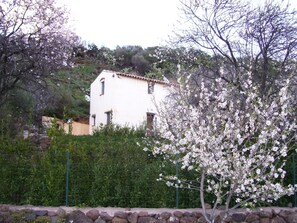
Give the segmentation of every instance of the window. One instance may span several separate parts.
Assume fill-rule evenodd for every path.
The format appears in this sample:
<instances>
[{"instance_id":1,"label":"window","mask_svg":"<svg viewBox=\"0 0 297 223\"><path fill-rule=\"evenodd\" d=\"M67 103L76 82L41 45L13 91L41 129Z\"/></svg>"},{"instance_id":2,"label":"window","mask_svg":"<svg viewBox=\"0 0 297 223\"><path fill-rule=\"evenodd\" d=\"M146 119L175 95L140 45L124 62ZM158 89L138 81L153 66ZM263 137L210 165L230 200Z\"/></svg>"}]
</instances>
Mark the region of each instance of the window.
<instances>
[{"instance_id":1,"label":"window","mask_svg":"<svg viewBox=\"0 0 297 223\"><path fill-rule=\"evenodd\" d=\"M105 112L106 116L106 123L107 125L112 124L112 111L107 111L109 112Z\"/></svg>"},{"instance_id":2,"label":"window","mask_svg":"<svg viewBox=\"0 0 297 223\"><path fill-rule=\"evenodd\" d=\"M151 113L147 113L147 134L148 136L152 136L154 132L154 122L155 114Z\"/></svg>"},{"instance_id":3,"label":"window","mask_svg":"<svg viewBox=\"0 0 297 223\"><path fill-rule=\"evenodd\" d=\"M96 124L96 115L94 113L92 116L92 126L95 126Z\"/></svg>"},{"instance_id":4,"label":"window","mask_svg":"<svg viewBox=\"0 0 297 223\"><path fill-rule=\"evenodd\" d=\"M105 79L101 79L101 95L104 95L105 89Z\"/></svg>"},{"instance_id":5,"label":"window","mask_svg":"<svg viewBox=\"0 0 297 223\"><path fill-rule=\"evenodd\" d=\"M153 94L154 90L154 83L152 82L148 82L148 94Z\"/></svg>"}]
</instances>

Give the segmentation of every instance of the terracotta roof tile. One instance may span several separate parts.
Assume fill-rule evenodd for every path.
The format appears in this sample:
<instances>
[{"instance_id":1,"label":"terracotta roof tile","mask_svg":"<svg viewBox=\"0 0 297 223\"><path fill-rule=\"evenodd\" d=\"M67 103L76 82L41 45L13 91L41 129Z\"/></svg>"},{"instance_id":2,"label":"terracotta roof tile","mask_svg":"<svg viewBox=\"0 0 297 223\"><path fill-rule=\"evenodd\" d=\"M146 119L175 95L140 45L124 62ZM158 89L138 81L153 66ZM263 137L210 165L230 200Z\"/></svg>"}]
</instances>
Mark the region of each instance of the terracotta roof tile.
<instances>
[{"instance_id":1,"label":"terracotta roof tile","mask_svg":"<svg viewBox=\"0 0 297 223\"><path fill-rule=\"evenodd\" d=\"M128 73L118 72L106 70L103 71L108 72L109 72L120 76L132 78L145 81L156 83L168 85L169 83L170 85L169 81L165 81L161 80L148 78L134 74Z\"/></svg>"}]
</instances>

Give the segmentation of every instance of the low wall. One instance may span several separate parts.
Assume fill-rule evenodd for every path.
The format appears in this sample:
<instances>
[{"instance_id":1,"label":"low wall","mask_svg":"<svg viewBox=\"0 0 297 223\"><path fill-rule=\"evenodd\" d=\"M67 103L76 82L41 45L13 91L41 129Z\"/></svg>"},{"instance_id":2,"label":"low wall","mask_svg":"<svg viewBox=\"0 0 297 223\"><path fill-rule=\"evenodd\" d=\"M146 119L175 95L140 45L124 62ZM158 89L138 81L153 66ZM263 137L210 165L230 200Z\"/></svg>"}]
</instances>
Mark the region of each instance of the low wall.
<instances>
[{"instance_id":1,"label":"low wall","mask_svg":"<svg viewBox=\"0 0 297 223\"><path fill-rule=\"evenodd\" d=\"M0 205L0 223L14 223L18 222L23 223L27 222L42 223L123 223L204 223L205 219L202 215L201 209L155 209L125 208L74 208L62 207L58 208L25 206L16 206ZM297 208L282 208L272 207L253 210L238 209L231 212L225 221L220 220L223 212L218 209L216 223L224 222L237 223L241 222L254 223L297 223Z\"/></svg>"},{"instance_id":2,"label":"low wall","mask_svg":"<svg viewBox=\"0 0 297 223\"><path fill-rule=\"evenodd\" d=\"M71 124L67 123L62 120L53 118L54 117L42 116L42 123L45 128L49 128L51 127L54 120L56 120L56 121L60 128L64 129L64 130L68 135L70 128L70 124L72 129L71 135L89 135L89 124L77 122L75 121L71 121Z\"/></svg>"},{"instance_id":3,"label":"low wall","mask_svg":"<svg viewBox=\"0 0 297 223\"><path fill-rule=\"evenodd\" d=\"M76 122L72 121L74 122L71 123L72 130L71 134L74 135L89 135L89 125L87 124ZM64 123L64 130L67 134L69 133L70 125L71 124L66 123Z\"/></svg>"}]
</instances>

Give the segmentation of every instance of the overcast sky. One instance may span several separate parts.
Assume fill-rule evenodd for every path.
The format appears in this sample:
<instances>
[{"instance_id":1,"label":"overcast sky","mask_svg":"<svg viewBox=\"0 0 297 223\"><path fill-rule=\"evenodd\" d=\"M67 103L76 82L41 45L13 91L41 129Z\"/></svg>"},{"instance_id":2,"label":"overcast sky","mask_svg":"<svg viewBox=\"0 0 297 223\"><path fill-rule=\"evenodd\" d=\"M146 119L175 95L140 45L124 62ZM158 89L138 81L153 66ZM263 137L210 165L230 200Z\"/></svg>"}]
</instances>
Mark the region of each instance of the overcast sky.
<instances>
[{"instance_id":1,"label":"overcast sky","mask_svg":"<svg viewBox=\"0 0 297 223\"><path fill-rule=\"evenodd\" d=\"M178 10L179 0L61 0L71 12L73 22L76 33L89 43L95 43L98 47L105 46L111 48L115 48L118 44L119 46L130 45L140 45L144 47L160 45L164 45L169 35L173 29L173 26L178 18Z\"/></svg>"},{"instance_id":2,"label":"overcast sky","mask_svg":"<svg viewBox=\"0 0 297 223\"><path fill-rule=\"evenodd\" d=\"M63 4L71 11L72 22L76 33L87 43L95 43L98 47L105 46L114 49L117 45L121 46L130 45L139 45L143 47L162 45L166 44L166 40L168 40L168 35L171 35L174 28L174 24L178 24L179 16L179 12L178 8L180 4L178 0L58 0ZM297 0L289 0L294 7L297 8ZM251 0L258 3L259 3L259 0Z\"/></svg>"}]
</instances>

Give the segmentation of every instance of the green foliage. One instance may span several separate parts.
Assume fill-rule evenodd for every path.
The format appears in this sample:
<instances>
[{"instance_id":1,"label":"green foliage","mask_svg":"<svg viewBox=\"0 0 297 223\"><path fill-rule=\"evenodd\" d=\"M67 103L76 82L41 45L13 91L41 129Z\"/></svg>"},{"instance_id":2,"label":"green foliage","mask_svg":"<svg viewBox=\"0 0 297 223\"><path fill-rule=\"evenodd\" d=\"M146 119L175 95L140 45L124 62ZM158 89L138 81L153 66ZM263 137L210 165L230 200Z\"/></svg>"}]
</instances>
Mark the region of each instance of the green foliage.
<instances>
[{"instance_id":1,"label":"green foliage","mask_svg":"<svg viewBox=\"0 0 297 223\"><path fill-rule=\"evenodd\" d=\"M64 128L63 130L61 127L60 127L56 118L55 117L51 123L51 127L47 128L46 131L48 136L53 138L56 137L60 136L64 134L65 134Z\"/></svg>"},{"instance_id":2,"label":"green foliage","mask_svg":"<svg viewBox=\"0 0 297 223\"><path fill-rule=\"evenodd\" d=\"M165 183L156 180L160 172L165 171L176 175L176 166L169 163L162 162L163 157L155 157L142 149L146 147L153 147L155 139L144 140L144 130L122 128L111 125L99 129L91 136L75 136L63 134L55 129L51 130L52 143L48 150L41 152L28 141L20 138L10 138L9 134L0 134L0 177L1 181L0 188L0 203L41 205L46 206L58 206L65 205L67 152L70 156L69 188L69 206L87 206L140 207L175 207L176 188L167 187ZM185 208L200 207L199 192L181 188L179 192L179 208ZM195 173L179 170L179 177L195 179ZM288 198L281 203L285 206L292 198ZM209 196L209 201L213 198Z\"/></svg>"},{"instance_id":3,"label":"green foliage","mask_svg":"<svg viewBox=\"0 0 297 223\"><path fill-rule=\"evenodd\" d=\"M30 186L32 175L36 159L39 155L35 147L31 144L29 140L25 140L21 138L17 137L11 138L9 133L4 133L0 131L0 177L1 181L0 188L0 203L22 204L26 203L26 198L23 196L26 192Z\"/></svg>"},{"instance_id":4,"label":"green foliage","mask_svg":"<svg viewBox=\"0 0 297 223\"><path fill-rule=\"evenodd\" d=\"M72 69L72 72L76 74L77 75L89 75L93 73L96 69L95 65L93 64L83 64L81 65L76 67Z\"/></svg>"},{"instance_id":5,"label":"green foliage","mask_svg":"<svg viewBox=\"0 0 297 223\"><path fill-rule=\"evenodd\" d=\"M62 119L65 107L69 108L68 109L68 115L72 118L89 115L89 103L86 99L86 96L90 95L90 85L97 75L96 70L96 64L81 64L69 70L60 71L60 72L54 75L58 76L56 81L50 83L50 89L52 96L51 103L47 107L44 112L45 115L50 116L54 116Z\"/></svg>"},{"instance_id":6,"label":"green foliage","mask_svg":"<svg viewBox=\"0 0 297 223\"><path fill-rule=\"evenodd\" d=\"M153 79L163 80L163 76L164 74L162 69L161 68L157 68L156 65L154 65L151 71L147 72L145 75L145 77Z\"/></svg>"},{"instance_id":7,"label":"green foliage","mask_svg":"<svg viewBox=\"0 0 297 223\"><path fill-rule=\"evenodd\" d=\"M113 125L101 125L96 129L94 130L93 135L98 137L102 135L109 136L107 135L118 136L128 136L132 135L141 137L144 136L145 136L145 131L146 133L145 127L132 128L130 127L124 127L117 125L111 124Z\"/></svg>"},{"instance_id":8,"label":"green foliage","mask_svg":"<svg viewBox=\"0 0 297 223\"><path fill-rule=\"evenodd\" d=\"M23 126L27 124L36 124L37 122L35 114L38 114L38 103L35 99L33 94L27 91L20 89L16 88L11 90L9 95L6 98L6 102L0 106L0 120L5 120L5 124L9 129L10 134L16 134L16 132L20 130L20 126Z\"/></svg>"}]
</instances>

